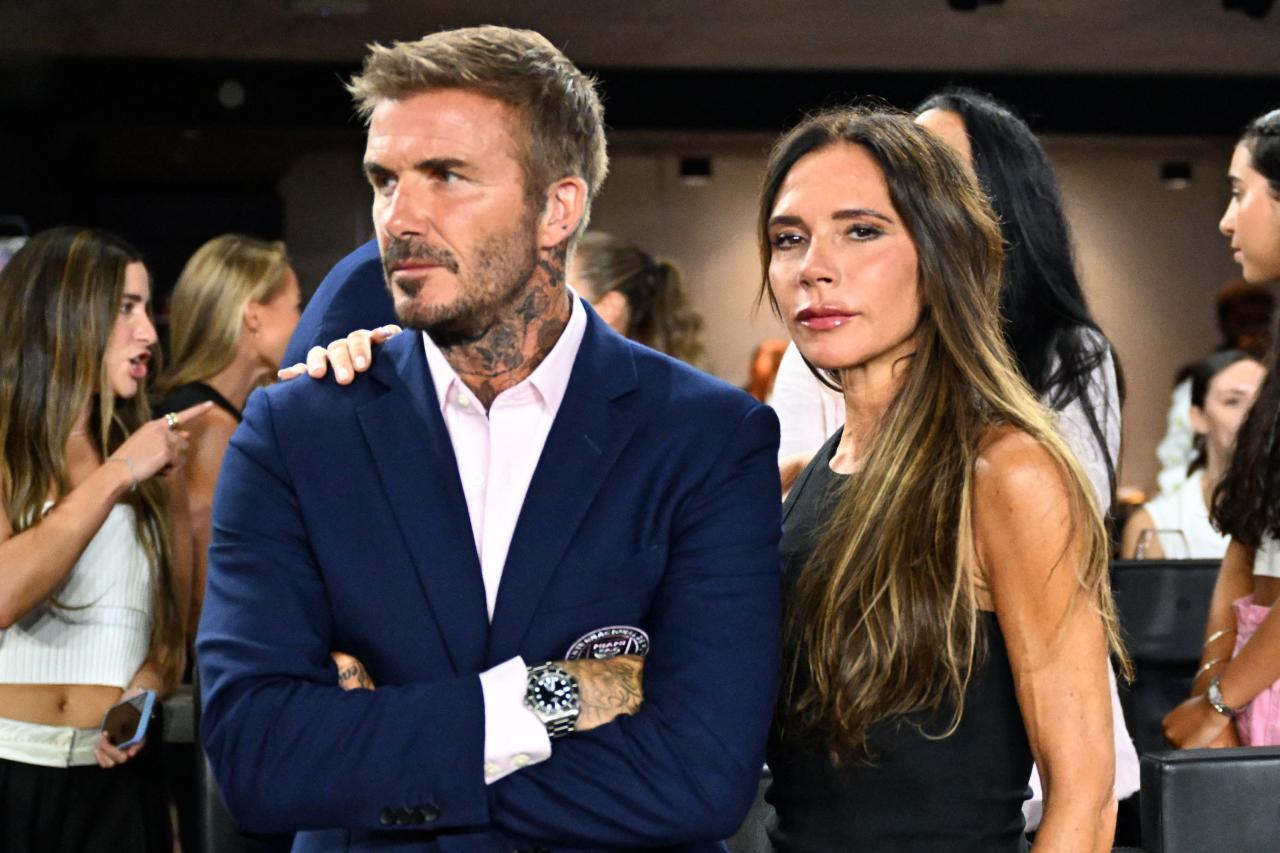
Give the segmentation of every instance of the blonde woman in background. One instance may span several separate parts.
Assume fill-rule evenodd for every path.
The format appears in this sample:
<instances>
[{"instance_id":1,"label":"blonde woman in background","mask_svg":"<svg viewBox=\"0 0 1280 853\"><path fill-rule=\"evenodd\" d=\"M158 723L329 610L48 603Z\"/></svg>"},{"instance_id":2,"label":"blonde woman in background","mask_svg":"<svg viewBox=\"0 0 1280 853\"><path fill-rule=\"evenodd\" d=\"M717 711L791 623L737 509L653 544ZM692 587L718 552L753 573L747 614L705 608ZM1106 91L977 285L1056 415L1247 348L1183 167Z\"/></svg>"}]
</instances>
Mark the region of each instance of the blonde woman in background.
<instances>
[{"instance_id":1,"label":"blonde woman in background","mask_svg":"<svg viewBox=\"0 0 1280 853\"><path fill-rule=\"evenodd\" d=\"M180 275L170 303L172 365L162 376L157 388L162 412L177 411L200 402L212 402L216 407L191 430L189 462L184 469L195 543L195 581L189 625L194 632L203 596L212 499L223 456L250 392L269 381L280 366L284 351L300 315L300 287L282 242L270 243L239 235L223 235L210 240L195 252Z\"/></svg>"}]
</instances>

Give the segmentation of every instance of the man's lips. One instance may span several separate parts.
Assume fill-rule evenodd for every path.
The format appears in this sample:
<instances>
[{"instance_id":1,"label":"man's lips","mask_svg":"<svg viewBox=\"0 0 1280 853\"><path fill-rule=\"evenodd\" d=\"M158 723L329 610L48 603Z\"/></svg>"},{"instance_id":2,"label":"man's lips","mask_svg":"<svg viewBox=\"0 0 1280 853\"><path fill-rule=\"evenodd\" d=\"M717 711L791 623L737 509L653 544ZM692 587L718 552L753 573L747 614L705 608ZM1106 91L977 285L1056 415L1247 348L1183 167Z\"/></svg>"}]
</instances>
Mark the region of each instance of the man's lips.
<instances>
[{"instance_id":1,"label":"man's lips","mask_svg":"<svg viewBox=\"0 0 1280 853\"><path fill-rule=\"evenodd\" d=\"M808 329L821 331L835 328L844 325L858 313L846 309L832 306L819 306L801 310L796 315L796 321Z\"/></svg>"},{"instance_id":2,"label":"man's lips","mask_svg":"<svg viewBox=\"0 0 1280 853\"><path fill-rule=\"evenodd\" d=\"M436 269L443 268L444 265L426 262L405 262L394 265L392 268L392 273L413 273L424 272Z\"/></svg>"}]
</instances>

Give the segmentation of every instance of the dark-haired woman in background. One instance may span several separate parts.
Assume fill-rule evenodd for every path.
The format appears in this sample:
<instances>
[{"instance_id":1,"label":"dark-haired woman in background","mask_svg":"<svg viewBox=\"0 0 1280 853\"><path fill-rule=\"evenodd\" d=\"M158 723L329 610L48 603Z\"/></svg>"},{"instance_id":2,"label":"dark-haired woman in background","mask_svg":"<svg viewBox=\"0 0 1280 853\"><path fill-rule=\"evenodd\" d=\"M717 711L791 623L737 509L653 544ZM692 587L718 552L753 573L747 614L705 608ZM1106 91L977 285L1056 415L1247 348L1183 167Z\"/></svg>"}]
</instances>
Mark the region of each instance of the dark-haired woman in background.
<instances>
[{"instance_id":1,"label":"dark-haired woman in background","mask_svg":"<svg viewBox=\"0 0 1280 853\"><path fill-rule=\"evenodd\" d=\"M999 298L1003 335L1020 373L1043 404L1054 411L1056 429L1086 471L1103 515L1111 508L1120 446L1120 412L1124 383L1112 348L1091 316L1076 272L1067 222L1052 165L1044 149L1025 122L988 96L965 89L951 89L927 98L917 109L917 122L945 140L973 170L997 217L1005 247ZM783 483L787 486L817 446L845 422L845 402L832 386L823 387L793 345L783 358L771 402L780 417ZM1139 759L1122 717L1113 677L1113 718L1115 722L1116 796L1127 799L1139 789ZM1042 796L1040 778L1032 774L1033 796L1023 808L1029 830L1038 826Z\"/></svg>"},{"instance_id":2,"label":"dark-haired woman in background","mask_svg":"<svg viewBox=\"0 0 1280 853\"><path fill-rule=\"evenodd\" d=\"M767 796L777 809L776 849L911 853L1004 853L1026 849L1020 808L1034 755L1048 783L1036 851L1109 851L1115 816L1108 648L1118 649L1106 571L1108 543L1092 488L1044 409L1027 388L1003 339L996 303L1002 263L1001 234L979 188L951 149L903 115L844 110L811 118L783 137L770 157L759 215L766 292L806 360L841 388L848 418L800 475L784 510L787 605L782 696L768 759L775 778Z\"/></svg>"},{"instance_id":3,"label":"dark-haired woman in background","mask_svg":"<svg viewBox=\"0 0 1280 853\"><path fill-rule=\"evenodd\" d=\"M1168 741L1182 748L1233 745L1280 745L1280 620L1273 605L1280 599L1280 427L1280 347L1272 346L1268 373L1253 408L1240 430L1230 466L1213 498L1213 517L1219 528L1232 537L1212 597L1200 674L1193 687L1194 695L1165 716L1164 729ZM1248 126L1235 150L1228 170L1232 197L1220 224L1247 281L1260 283L1280 278L1280 109L1259 117Z\"/></svg>"},{"instance_id":4,"label":"dark-haired woman in background","mask_svg":"<svg viewBox=\"0 0 1280 853\"><path fill-rule=\"evenodd\" d=\"M1189 418L1195 438L1195 454L1189 466L1188 477L1168 493L1163 493L1133 513L1125 524L1121 546L1121 557L1128 559L1139 555L1154 559L1170 557L1219 559L1225 555L1229 540L1226 535L1214 529L1210 521L1209 509L1213 492L1229 465L1239 428L1251 407L1266 373L1262 363L1243 350L1224 350L1197 362L1189 368L1190 396ZM1159 536L1176 532L1181 533L1185 552L1167 553ZM1149 540L1140 550L1139 546L1144 538Z\"/></svg>"},{"instance_id":5,"label":"dark-haired woman in background","mask_svg":"<svg viewBox=\"0 0 1280 853\"><path fill-rule=\"evenodd\" d=\"M702 318L692 307L679 270L670 261L660 261L635 245L603 232L586 232L578 242L567 272L568 283L586 297L603 320L625 337L697 367L704 367L704 350L701 340Z\"/></svg>"},{"instance_id":6,"label":"dark-haired woman in background","mask_svg":"<svg viewBox=\"0 0 1280 853\"><path fill-rule=\"evenodd\" d=\"M0 849L13 853L44 851L168 851L168 819L164 792L149 792L149 778L134 760L144 744L118 750L99 729L105 712L121 699L151 689L162 697L173 688L183 663L183 618L189 590L190 541L182 495L159 478L182 465L186 434L176 429L208 410L202 405L165 419L150 420L144 385L157 339L149 310L151 282L137 252L118 238L91 230L60 228L36 235L0 271L0 496L4 511L0 515Z\"/></svg>"}]
</instances>

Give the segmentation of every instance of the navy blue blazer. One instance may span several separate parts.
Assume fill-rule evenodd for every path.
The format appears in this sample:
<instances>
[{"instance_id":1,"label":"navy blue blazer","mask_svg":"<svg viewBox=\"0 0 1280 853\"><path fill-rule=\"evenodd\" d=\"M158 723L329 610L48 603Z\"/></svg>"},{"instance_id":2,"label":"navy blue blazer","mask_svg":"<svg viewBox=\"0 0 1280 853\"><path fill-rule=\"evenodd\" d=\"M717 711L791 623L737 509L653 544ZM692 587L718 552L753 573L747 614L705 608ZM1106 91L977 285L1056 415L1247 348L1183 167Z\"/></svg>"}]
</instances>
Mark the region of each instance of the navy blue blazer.
<instances>
[{"instance_id":1,"label":"navy blue blazer","mask_svg":"<svg viewBox=\"0 0 1280 853\"><path fill-rule=\"evenodd\" d=\"M287 382L253 395L226 454L215 500L206 597L198 638L204 742L225 800L242 827L256 831L326 830L300 833L294 849L487 851L523 847L712 849L735 830L754 798L775 695L778 664L780 514L776 417L739 390L620 337L589 310L585 337L518 520L490 625L465 499L419 335L403 333L377 352L369 373L345 389L327 380ZM477 674L518 654L528 663L562 658L573 640L594 628L618 624L642 627L653 639L644 672L644 705L636 715L555 741L551 758L486 787L483 778L483 701ZM344 650L365 661L377 691L340 691L329 651Z\"/></svg>"},{"instance_id":2,"label":"navy blue blazer","mask_svg":"<svg viewBox=\"0 0 1280 853\"><path fill-rule=\"evenodd\" d=\"M358 248L338 262L321 283L308 301L286 351L282 364L289 365L305 361L307 352L314 345L325 346L357 329L371 329L396 321L394 304L387 287L376 241L371 240Z\"/></svg>"}]
</instances>

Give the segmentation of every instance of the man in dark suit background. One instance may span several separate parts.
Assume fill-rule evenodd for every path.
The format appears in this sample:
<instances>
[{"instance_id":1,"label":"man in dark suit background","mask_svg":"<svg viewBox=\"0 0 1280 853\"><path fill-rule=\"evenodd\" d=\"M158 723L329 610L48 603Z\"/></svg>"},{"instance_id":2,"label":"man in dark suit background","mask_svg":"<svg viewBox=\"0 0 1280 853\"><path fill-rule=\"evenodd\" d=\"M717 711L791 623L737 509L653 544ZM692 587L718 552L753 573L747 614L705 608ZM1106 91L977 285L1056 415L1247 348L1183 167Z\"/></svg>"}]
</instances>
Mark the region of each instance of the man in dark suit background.
<instances>
[{"instance_id":1,"label":"man in dark suit background","mask_svg":"<svg viewBox=\"0 0 1280 853\"><path fill-rule=\"evenodd\" d=\"M379 351L367 375L346 388L331 382L287 382L254 396L227 453L215 504L208 586L198 644L204 699L203 740L230 811L250 831L300 831L294 849L709 848L736 828L754 796L776 687L779 609L777 425L772 413L737 390L615 335L564 283L565 260L606 172L602 111L593 83L535 33L488 27L445 32L372 52L350 88L370 121L364 168L372 187L378 249L398 317L409 329ZM330 651L355 654L377 682L377 690L340 690ZM619 644L630 654L591 660L593 648Z\"/></svg>"},{"instance_id":2,"label":"man in dark suit background","mask_svg":"<svg viewBox=\"0 0 1280 853\"><path fill-rule=\"evenodd\" d=\"M394 304L386 282L377 240L370 240L340 260L326 276L308 301L282 360L282 365L293 365L306 362L310 349L315 346L324 347L356 330L371 330L396 321Z\"/></svg>"}]
</instances>

